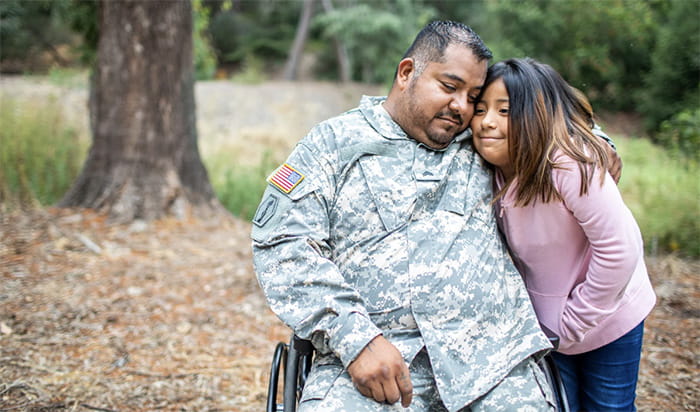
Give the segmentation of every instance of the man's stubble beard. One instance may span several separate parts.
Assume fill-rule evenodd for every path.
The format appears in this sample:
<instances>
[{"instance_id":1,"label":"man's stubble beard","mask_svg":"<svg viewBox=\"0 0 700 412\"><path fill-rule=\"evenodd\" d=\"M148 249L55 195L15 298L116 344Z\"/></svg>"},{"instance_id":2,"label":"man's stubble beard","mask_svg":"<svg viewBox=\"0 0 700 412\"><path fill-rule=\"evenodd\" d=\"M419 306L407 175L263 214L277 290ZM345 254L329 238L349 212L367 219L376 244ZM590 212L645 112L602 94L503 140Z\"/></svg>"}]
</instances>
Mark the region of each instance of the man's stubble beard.
<instances>
[{"instance_id":1,"label":"man's stubble beard","mask_svg":"<svg viewBox=\"0 0 700 412\"><path fill-rule=\"evenodd\" d=\"M405 121L415 124L424 126L423 131L427 140L434 144L428 144L432 147L443 148L449 144L459 132L463 131L464 128L452 133L446 131L438 132L431 132L429 125L437 118L435 117L443 115L443 113L438 114L435 116L429 117L419 108L415 94L415 80L414 78L408 89L407 115ZM416 136L409 136L417 140ZM450 114L445 114L445 116L453 116Z\"/></svg>"}]
</instances>

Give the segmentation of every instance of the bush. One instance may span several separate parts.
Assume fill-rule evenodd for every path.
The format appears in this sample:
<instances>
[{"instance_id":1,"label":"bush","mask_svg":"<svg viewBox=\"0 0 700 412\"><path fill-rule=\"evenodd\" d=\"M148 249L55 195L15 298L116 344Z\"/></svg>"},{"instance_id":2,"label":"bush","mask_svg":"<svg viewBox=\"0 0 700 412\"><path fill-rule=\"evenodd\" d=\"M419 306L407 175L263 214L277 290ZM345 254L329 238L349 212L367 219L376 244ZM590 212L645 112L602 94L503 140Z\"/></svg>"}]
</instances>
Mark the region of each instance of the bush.
<instances>
[{"instance_id":1,"label":"bush","mask_svg":"<svg viewBox=\"0 0 700 412\"><path fill-rule=\"evenodd\" d=\"M660 131L655 135L654 140L658 143L672 151L673 153L683 157L690 157L700 162L700 107L695 107L697 108L684 110L661 124Z\"/></svg>"},{"instance_id":2,"label":"bush","mask_svg":"<svg viewBox=\"0 0 700 412\"><path fill-rule=\"evenodd\" d=\"M691 257L700 257L700 184L697 178L700 174L699 164L696 160L685 157L680 157L653 144L647 139L614 138L624 163L620 187L624 199L636 218L643 235L647 252L651 254L662 252L672 252Z\"/></svg>"},{"instance_id":3,"label":"bush","mask_svg":"<svg viewBox=\"0 0 700 412\"><path fill-rule=\"evenodd\" d=\"M644 85L635 92L636 98L631 99L639 102L636 108L645 119L645 125L648 132L657 131L662 122L691 107L697 108L700 104L700 39L700 1L672 1L665 4L659 13L659 18L655 35L656 43L651 52L652 67L643 77Z\"/></svg>"},{"instance_id":4,"label":"bush","mask_svg":"<svg viewBox=\"0 0 700 412\"><path fill-rule=\"evenodd\" d=\"M67 190L79 172L86 154L86 145L80 142L77 131L62 121L58 104L55 100L49 100L33 107L21 106L14 100L6 96L2 96L2 109L0 113L0 205L11 208L50 205L58 201Z\"/></svg>"}]
</instances>

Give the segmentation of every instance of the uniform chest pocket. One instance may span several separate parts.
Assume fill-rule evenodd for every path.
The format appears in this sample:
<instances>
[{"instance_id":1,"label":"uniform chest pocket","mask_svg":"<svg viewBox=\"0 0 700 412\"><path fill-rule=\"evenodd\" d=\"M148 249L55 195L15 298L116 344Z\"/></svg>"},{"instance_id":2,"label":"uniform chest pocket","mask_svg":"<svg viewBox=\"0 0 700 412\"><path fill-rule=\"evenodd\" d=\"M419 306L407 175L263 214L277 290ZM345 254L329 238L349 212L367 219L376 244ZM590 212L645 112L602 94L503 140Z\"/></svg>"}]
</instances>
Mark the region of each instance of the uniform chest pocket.
<instances>
[{"instance_id":1,"label":"uniform chest pocket","mask_svg":"<svg viewBox=\"0 0 700 412\"><path fill-rule=\"evenodd\" d=\"M359 162L369 193L384 226L387 231L392 231L409 221L416 199L416 185L407 166L400 159L377 156L369 156L360 158Z\"/></svg>"}]
</instances>

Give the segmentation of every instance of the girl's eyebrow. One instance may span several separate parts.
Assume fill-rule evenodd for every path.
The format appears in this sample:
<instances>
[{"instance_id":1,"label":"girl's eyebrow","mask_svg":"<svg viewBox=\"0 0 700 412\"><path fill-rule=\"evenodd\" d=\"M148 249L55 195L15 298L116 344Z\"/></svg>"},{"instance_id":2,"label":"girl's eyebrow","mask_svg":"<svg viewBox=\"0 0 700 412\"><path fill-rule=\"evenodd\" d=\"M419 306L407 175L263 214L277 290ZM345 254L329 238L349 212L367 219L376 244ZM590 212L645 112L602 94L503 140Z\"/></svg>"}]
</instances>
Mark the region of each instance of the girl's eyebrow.
<instances>
[{"instance_id":1,"label":"girl's eyebrow","mask_svg":"<svg viewBox=\"0 0 700 412\"><path fill-rule=\"evenodd\" d=\"M509 98L501 98L496 100L495 103L509 103ZM483 103L483 99L482 99L478 101L480 102L478 103Z\"/></svg>"}]
</instances>

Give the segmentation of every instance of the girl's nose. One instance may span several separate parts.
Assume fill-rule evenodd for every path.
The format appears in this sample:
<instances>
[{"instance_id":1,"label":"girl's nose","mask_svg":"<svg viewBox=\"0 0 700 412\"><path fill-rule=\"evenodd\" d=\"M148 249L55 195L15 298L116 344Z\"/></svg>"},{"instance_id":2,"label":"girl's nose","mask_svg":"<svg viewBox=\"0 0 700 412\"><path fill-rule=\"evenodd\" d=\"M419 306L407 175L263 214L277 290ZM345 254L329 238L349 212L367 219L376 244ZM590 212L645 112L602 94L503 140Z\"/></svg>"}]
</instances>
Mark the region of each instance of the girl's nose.
<instances>
[{"instance_id":1,"label":"girl's nose","mask_svg":"<svg viewBox=\"0 0 700 412\"><path fill-rule=\"evenodd\" d=\"M487 128L494 128L496 125L495 120L494 122L493 117L487 114L483 117L482 126L482 127Z\"/></svg>"}]
</instances>

